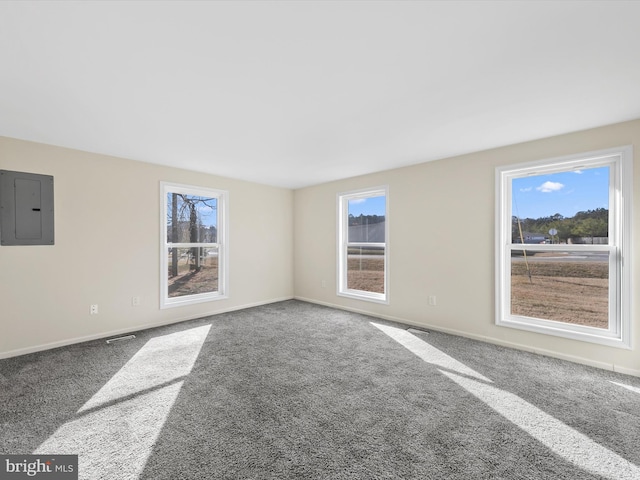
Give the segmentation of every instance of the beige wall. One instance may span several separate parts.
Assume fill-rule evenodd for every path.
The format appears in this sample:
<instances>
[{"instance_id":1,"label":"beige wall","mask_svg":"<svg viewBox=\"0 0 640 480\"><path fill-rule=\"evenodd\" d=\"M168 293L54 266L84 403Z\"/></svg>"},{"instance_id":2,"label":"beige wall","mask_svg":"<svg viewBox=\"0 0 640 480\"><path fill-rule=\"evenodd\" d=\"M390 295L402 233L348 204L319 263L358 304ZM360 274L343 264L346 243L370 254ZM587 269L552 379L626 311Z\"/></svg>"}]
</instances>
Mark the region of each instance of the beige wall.
<instances>
[{"instance_id":1,"label":"beige wall","mask_svg":"<svg viewBox=\"0 0 640 480\"><path fill-rule=\"evenodd\" d=\"M297 298L371 314L630 373L640 375L640 327L636 308L633 317L633 350L624 350L494 326L494 265L495 167L629 144L634 145L634 212L640 212L640 120L414 166L292 191L198 173L0 137L0 168L55 176L56 245L47 247L0 247L0 358L60 345L289 298ZM228 190L230 194L230 297L223 301L159 310L159 184L162 180ZM389 185L390 272L390 305L377 304L336 296L336 195L341 192L380 185ZM640 223L634 214L634 238L640 238ZM99 316L89 315L90 304L99 304ZM437 306L428 306L427 295L437 295ZM140 307L130 306L132 296L142 297ZM636 266L640 260L640 246L633 251ZM634 289L634 306L640 296ZM634 285L639 279L634 268Z\"/></svg>"},{"instance_id":2,"label":"beige wall","mask_svg":"<svg viewBox=\"0 0 640 480\"><path fill-rule=\"evenodd\" d=\"M636 308L633 317L633 351L608 347L495 326L494 310L495 166L537 160L631 144L634 148L634 239L640 239L638 215L640 204L640 120L620 124L388 171L297 190L294 197L295 294L297 298L353 310L551 355L628 373L640 375L640 327ZM336 296L336 195L341 192L385 184L389 186L389 306ZM640 242L635 241L635 265L640 265ZM428 306L428 295L437 295L437 306ZM635 306L640 296L635 288L633 302ZM638 275L635 267L633 283L637 285Z\"/></svg>"},{"instance_id":3,"label":"beige wall","mask_svg":"<svg viewBox=\"0 0 640 480\"><path fill-rule=\"evenodd\" d=\"M289 298L293 297L292 230L293 192L288 190L95 154L0 137L0 169L54 175L55 217L55 246L0 247L0 358L78 341ZM159 310L160 181L166 181L214 188L230 191L230 287L228 299L189 306ZM99 304L99 315L89 315L90 304ZM132 296L141 296L141 305L133 308L131 301Z\"/></svg>"}]
</instances>

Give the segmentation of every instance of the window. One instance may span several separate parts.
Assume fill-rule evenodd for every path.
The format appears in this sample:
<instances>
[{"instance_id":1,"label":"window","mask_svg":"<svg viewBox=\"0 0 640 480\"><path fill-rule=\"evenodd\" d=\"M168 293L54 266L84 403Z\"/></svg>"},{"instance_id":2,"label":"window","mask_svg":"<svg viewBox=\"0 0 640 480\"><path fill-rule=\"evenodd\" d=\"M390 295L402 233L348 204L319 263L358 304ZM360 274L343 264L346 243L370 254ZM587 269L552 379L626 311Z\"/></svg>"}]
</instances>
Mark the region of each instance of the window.
<instances>
[{"instance_id":1,"label":"window","mask_svg":"<svg viewBox=\"0 0 640 480\"><path fill-rule=\"evenodd\" d=\"M500 325L613 346L630 348L631 302L631 233L632 147L613 149L533 163L496 168L497 197L496 302L496 324Z\"/></svg>"},{"instance_id":2,"label":"window","mask_svg":"<svg viewBox=\"0 0 640 480\"><path fill-rule=\"evenodd\" d=\"M161 183L161 308L163 308L226 298L227 294L228 263L227 258L227 192L204 188Z\"/></svg>"},{"instance_id":3,"label":"window","mask_svg":"<svg viewBox=\"0 0 640 480\"><path fill-rule=\"evenodd\" d=\"M387 191L387 186L373 189L346 193L338 195L338 237L338 295L379 302L387 303L388 299L387 273L388 269L388 256Z\"/></svg>"}]
</instances>

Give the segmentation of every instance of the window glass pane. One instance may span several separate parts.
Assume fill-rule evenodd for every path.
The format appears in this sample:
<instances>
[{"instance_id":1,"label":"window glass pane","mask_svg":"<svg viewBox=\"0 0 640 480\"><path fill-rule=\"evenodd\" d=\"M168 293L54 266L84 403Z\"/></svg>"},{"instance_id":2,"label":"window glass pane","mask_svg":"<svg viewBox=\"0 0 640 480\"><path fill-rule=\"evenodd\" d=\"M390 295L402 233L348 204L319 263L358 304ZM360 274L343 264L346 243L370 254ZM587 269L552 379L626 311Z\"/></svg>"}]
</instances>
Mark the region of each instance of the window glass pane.
<instances>
[{"instance_id":1,"label":"window glass pane","mask_svg":"<svg viewBox=\"0 0 640 480\"><path fill-rule=\"evenodd\" d=\"M167 249L168 261L168 297L172 298L196 294L218 292L218 247L195 247L193 248L171 248Z\"/></svg>"},{"instance_id":2,"label":"window glass pane","mask_svg":"<svg viewBox=\"0 0 640 480\"><path fill-rule=\"evenodd\" d=\"M349 247L347 257L347 288L353 290L358 290L375 293L384 293L384 277L385 247Z\"/></svg>"},{"instance_id":3,"label":"window glass pane","mask_svg":"<svg viewBox=\"0 0 640 480\"><path fill-rule=\"evenodd\" d=\"M385 243L385 210L386 208L385 195L380 196L352 199L348 201L348 242L369 243Z\"/></svg>"},{"instance_id":4,"label":"window glass pane","mask_svg":"<svg viewBox=\"0 0 640 480\"><path fill-rule=\"evenodd\" d=\"M214 197L205 197L172 192L167 194L167 243L217 243L217 215L218 199Z\"/></svg>"},{"instance_id":5,"label":"window glass pane","mask_svg":"<svg viewBox=\"0 0 640 480\"><path fill-rule=\"evenodd\" d=\"M609 275L609 252L581 252L563 251L559 252L522 250L511 250L511 314L605 329L608 329Z\"/></svg>"},{"instance_id":6,"label":"window glass pane","mask_svg":"<svg viewBox=\"0 0 640 480\"><path fill-rule=\"evenodd\" d=\"M538 244L542 243L565 244L608 244L609 204L609 166L538 175L534 175L512 179L512 242L517 243Z\"/></svg>"}]
</instances>

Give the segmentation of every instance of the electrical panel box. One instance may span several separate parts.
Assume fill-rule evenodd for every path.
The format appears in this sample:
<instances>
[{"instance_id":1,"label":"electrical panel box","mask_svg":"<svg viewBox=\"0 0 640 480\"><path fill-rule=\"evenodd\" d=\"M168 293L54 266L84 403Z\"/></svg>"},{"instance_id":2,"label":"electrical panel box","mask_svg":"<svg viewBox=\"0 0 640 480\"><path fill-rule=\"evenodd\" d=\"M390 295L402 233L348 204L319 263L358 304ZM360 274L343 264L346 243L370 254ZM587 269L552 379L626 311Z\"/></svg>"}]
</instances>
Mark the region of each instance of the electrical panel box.
<instances>
[{"instance_id":1,"label":"electrical panel box","mask_svg":"<svg viewBox=\"0 0 640 480\"><path fill-rule=\"evenodd\" d=\"M19 245L54 245L54 207L53 176L3 170L0 170L0 245L4 246Z\"/></svg>"}]
</instances>

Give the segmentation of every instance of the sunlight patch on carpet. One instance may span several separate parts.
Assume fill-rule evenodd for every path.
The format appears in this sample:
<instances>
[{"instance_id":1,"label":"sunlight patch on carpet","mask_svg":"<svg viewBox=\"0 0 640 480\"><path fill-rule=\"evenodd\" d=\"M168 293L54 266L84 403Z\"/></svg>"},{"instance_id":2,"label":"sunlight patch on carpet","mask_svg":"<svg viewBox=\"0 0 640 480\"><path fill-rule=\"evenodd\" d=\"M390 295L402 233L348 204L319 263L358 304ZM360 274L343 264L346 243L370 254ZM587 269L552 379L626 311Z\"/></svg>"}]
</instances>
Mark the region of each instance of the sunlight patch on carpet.
<instances>
[{"instance_id":1,"label":"sunlight patch on carpet","mask_svg":"<svg viewBox=\"0 0 640 480\"><path fill-rule=\"evenodd\" d=\"M556 453L580 468L603 477L617 480L640 479L640 468L608 449L595 442L585 435L575 430L512 393L500 389L450 372L440 370L440 372L452 380L500 414L535 438Z\"/></svg>"},{"instance_id":2,"label":"sunlight patch on carpet","mask_svg":"<svg viewBox=\"0 0 640 480\"><path fill-rule=\"evenodd\" d=\"M447 369L438 371L466 390L501 415L526 432L551 450L579 468L612 480L631 480L640 478L640 469L634 464L594 441L514 394L488 384L490 380L403 329L378 324L370 323L426 362ZM617 384L621 386L635 391L634 387ZM479 378L481 382L469 377Z\"/></svg>"},{"instance_id":3,"label":"sunlight patch on carpet","mask_svg":"<svg viewBox=\"0 0 640 480\"><path fill-rule=\"evenodd\" d=\"M640 394L640 388L616 382L610 381L610 383L614 384L621 387L633 392Z\"/></svg>"},{"instance_id":4,"label":"sunlight patch on carpet","mask_svg":"<svg viewBox=\"0 0 640 480\"><path fill-rule=\"evenodd\" d=\"M140 475L183 384L185 377L191 372L211 325L199 327L151 339L90 399L78 410L77 417L64 424L32 453L37 454L78 454L80 478L92 479L96 478L133 479Z\"/></svg>"},{"instance_id":5,"label":"sunlight patch on carpet","mask_svg":"<svg viewBox=\"0 0 640 480\"><path fill-rule=\"evenodd\" d=\"M413 335L406 330L400 328L369 322L374 326L402 345L417 356L426 362L441 367L488 382L492 381L467 366Z\"/></svg>"}]
</instances>

